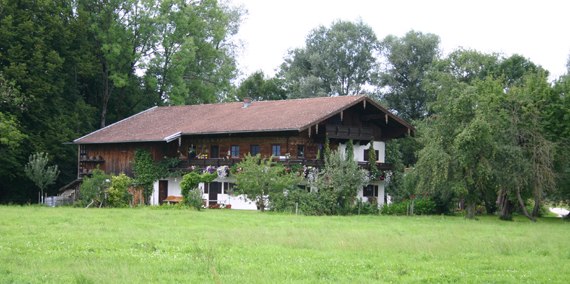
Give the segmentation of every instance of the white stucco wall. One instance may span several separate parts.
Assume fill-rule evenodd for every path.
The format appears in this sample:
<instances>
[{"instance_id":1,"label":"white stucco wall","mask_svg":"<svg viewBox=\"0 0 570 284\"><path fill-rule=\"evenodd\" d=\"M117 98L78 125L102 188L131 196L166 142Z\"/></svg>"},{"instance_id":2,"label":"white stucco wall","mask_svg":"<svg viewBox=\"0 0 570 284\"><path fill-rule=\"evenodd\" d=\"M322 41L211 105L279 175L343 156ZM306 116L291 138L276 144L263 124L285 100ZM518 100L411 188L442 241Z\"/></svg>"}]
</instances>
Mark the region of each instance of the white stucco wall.
<instances>
[{"instance_id":1,"label":"white stucco wall","mask_svg":"<svg viewBox=\"0 0 570 284\"><path fill-rule=\"evenodd\" d=\"M232 209L251 210L257 210L255 202L247 198L243 195L231 195L226 193L227 188L224 188L225 184L223 183L222 184L223 189L222 194L218 194L217 199L218 204L232 204ZM181 189L180 185L181 177L168 177L160 180L168 180L168 191L167 196L181 196ZM153 183L153 192L151 198L151 205L159 205L159 200L158 194L159 182L158 180ZM209 196L208 194L204 193L202 197L204 200L208 200ZM202 192L204 191L204 184L200 182L199 187ZM224 180L223 182L229 182Z\"/></svg>"},{"instance_id":2,"label":"white stucco wall","mask_svg":"<svg viewBox=\"0 0 570 284\"><path fill-rule=\"evenodd\" d=\"M355 161L361 162L365 160L364 154L364 150L368 150L370 146L370 142L364 145L360 145L360 143L355 143L353 149L354 147L354 155ZM377 162L384 163L385 161L385 142L381 141L373 141L374 149L378 151L379 153L378 157L377 158ZM346 148L346 144L341 143L340 145L339 143L339 152L344 153Z\"/></svg>"},{"instance_id":3,"label":"white stucco wall","mask_svg":"<svg viewBox=\"0 0 570 284\"><path fill-rule=\"evenodd\" d=\"M168 182L168 191L167 196L173 195L174 196L180 196L181 194L181 190L180 185L181 177L171 177L167 178L159 179L161 180L167 180ZM158 180L154 182L153 187L153 192L151 198L151 205L159 205L158 194L159 182Z\"/></svg>"},{"instance_id":4,"label":"white stucco wall","mask_svg":"<svg viewBox=\"0 0 570 284\"><path fill-rule=\"evenodd\" d=\"M377 198L378 206L382 206L384 205L385 187L385 182L383 181L381 181L377 183L373 183L373 185L377 185L378 187L378 194ZM357 198L363 201L364 202L368 202L368 197L363 196L363 193L364 189L362 188L360 188L357 193Z\"/></svg>"}]
</instances>

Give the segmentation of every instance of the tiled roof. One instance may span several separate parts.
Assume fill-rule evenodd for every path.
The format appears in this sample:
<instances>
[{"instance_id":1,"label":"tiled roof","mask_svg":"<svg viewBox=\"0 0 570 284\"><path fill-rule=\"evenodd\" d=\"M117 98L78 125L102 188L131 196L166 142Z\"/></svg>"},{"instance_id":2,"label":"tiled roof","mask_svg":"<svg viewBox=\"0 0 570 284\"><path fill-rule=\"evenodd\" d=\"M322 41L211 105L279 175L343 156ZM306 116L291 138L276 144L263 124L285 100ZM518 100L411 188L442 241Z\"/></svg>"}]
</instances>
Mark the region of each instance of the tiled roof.
<instances>
[{"instance_id":1,"label":"tiled roof","mask_svg":"<svg viewBox=\"0 0 570 284\"><path fill-rule=\"evenodd\" d=\"M286 131L301 131L316 123L320 122L345 109L365 100L388 112L364 96L343 96L341 97L325 97L301 99L274 101L255 101L245 109L243 102L178 106L154 107L115 123L77 139L73 142L80 144L131 142L160 141L172 140L181 135L257 132ZM394 118L408 126L404 121L390 114Z\"/></svg>"}]
</instances>

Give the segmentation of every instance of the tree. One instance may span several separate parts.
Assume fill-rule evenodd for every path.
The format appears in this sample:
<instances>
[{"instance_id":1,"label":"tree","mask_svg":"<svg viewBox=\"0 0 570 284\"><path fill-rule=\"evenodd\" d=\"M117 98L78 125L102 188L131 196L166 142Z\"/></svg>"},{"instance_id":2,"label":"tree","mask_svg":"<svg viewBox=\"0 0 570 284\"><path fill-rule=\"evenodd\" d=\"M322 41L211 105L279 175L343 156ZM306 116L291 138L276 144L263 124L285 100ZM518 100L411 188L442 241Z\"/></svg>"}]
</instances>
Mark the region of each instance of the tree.
<instances>
[{"instance_id":1,"label":"tree","mask_svg":"<svg viewBox=\"0 0 570 284\"><path fill-rule=\"evenodd\" d=\"M287 98L286 92L282 86L283 83L281 79L277 78L265 78L263 71L257 71L249 76L241 83L237 89L236 96L237 101L243 101L244 98L250 98L255 101L272 100L282 100Z\"/></svg>"},{"instance_id":2,"label":"tree","mask_svg":"<svg viewBox=\"0 0 570 284\"><path fill-rule=\"evenodd\" d=\"M381 173L379 169L378 170L377 161L376 151L374 148L374 144L371 140L370 145L368 151L368 159L370 170L370 176L372 180L374 180L380 177Z\"/></svg>"},{"instance_id":3,"label":"tree","mask_svg":"<svg viewBox=\"0 0 570 284\"><path fill-rule=\"evenodd\" d=\"M342 21L332 22L329 28L321 26L310 32L306 39L306 47L290 51L281 67L279 75L285 82L285 87L290 97L307 97L341 95L354 95L361 94L368 84L373 84L376 74L375 68L376 64L375 53L379 50L378 41L372 29L361 21L355 23Z\"/></svg>"},{"instance_id":4,"label":"tree","mask_svg":"<svg viewBox=\"0 0 570 284\"><path fill-rule=\"evenodd\" d=\"M13 149L17 148L20 143L27 136L21 132L21 127L17 117L8 113L4 113L0 110L0 147L7 147L13 150ZM24 99L15 88L13 83L6 80L0 72L0 106L2 106L2 110L7 109L12 109L24 110Z\"/></svg>"},{"instance_id":5,"label":"tree","mask_svg":"<svg viewBox=\"0 0 570 284\"><path fill-rule=\"evenodd\" d=\"M25 137L17 148L0 147L0 180L0 202L14 202L23 203L34 197L34 191L23 170L29 155L36 152L49 152L54 162L60 166L61 173L56 181L56 185L63 185L76 177L77 164L77 155L74 148L63 144L93 129L91 123L94 108L85 103L81 89L83 85L80 66L82 52L78 52L79 46L75 44L77 25L74 10L69 1L8 1L0 0L0 72L11 90L8 101L3 97L0 103L3 114L16 123L12 123Z\"/></svg>"},{"instance_id":6,"label":"tree","mask_svg":"<svg viewBox=\"0 0 570 284\"><path fill-rule=\"evenodd\" d=\"M367 185L369 180L367 171L359 167L356 161L347 159L347 157L338 151L335 150L325 157L325 165L319 174L315 184L319 191L319 193L329 191L334 191L338 207L338 210L333 210L343 214L348 214L354 203L358 190Z\"/></svg>"},{"instance_id":7,"label":"tree","mask_svg":"<svg viewBox=\"0 0 570 284\"><path fill-rule=\"evenodd\" d=\"M554 164L557 175L557 189L551 198L555 201L560 201L570 205L570 152L567 145L570 143L570 58L567 65L569 69L568 73L562 76L554 82L552 96L548 99L550 108L546 110L547 116L543 121L545 124L545 129L549 139L556 142L558 146L556 152Z\"/></svg>"},{"instance_id":8,"label":"tree","mask_svg":"<svg viewBox=\"0 0 570 284\"><path fill-rule=\"evenodd\" d=\"M236 76L237 71L235 59L235 51L237 47L232 37L237 34L243 11L226 5L214 0L200 1L171 0L159 2L159 15L156 19L155 24L156 30L155 37L157 41L152 50L152 57L145 66L147 70L145 77L146 87L157 95L156 100L157 104L191 104L215 102L229 93L231 89L230 81Z\"/></svg>"},{"instance_id":9,"label":"tree","mask_svg":"<svg viewBox=\"0 0 570 284\"><path fill-rule=\"evenodd\" d=\"M161 1L147 0L8 1L0 0L0 87L1 91L0 108L2 114L0 156L0 202L25 202L34 196L32 188L22 169L27 162L27 157L33 152L49 152L61 171L55 184L64 185L76 178L77 149L64 143L154 105L213 102L230 94L233 89L230 82L236 75L235 52L238 47L233 38L239 26L241 11L214 0L197 1L169 0ZM11 91L4 92L6 85Z\"/></svg>"},{"instance_id":10,"label":"tree","mask_svg":"<svg viewBox=\"0 0 570 284\"><path fill-rule=\"evenodd\" d=\"M263 212L274 194L281 194L286 190L297 184L297 179L293 174L287 173L282 165L273 163L270 159L261 158L260 154L253 156L247 154L242 161L236 166L241 169L236 175L236 180L237 192L244 194L255 201L259 209Z\"/></svg>"},{"instance_id":11,"label":"tree","mask_svg":"<svg viewBox=\"0 0 570 284\"><path fill-rule=\"evenodd\" d=\"M41 203L43 199L44 190L50 185L54 183L57 178L59 174L58 165L48 166L49 160L47 153L40 152L30 155L28 164L25 165L24 171L27 177L34 182L34 183L40 190L40 195L41 197L39 201Z\"/></svg>"},{"instance_id":12,"label":"tree","mask_svg":"<svg viewBox=\"0 0 570 284\"><path fill-rule=\"evenodd\" d=\"M105 127L110 99L115 93L124 92L129 85L139 83L134 80L135 70L139 63L151 50L154 31L152 29L153 25L151 17L155 14L153 1L125 0L100 0L98 1L78 1L78 14L80 18L85 17L84 21L88 26L89 35L93 38L91 42L93 55L97 60L99 79L101 83L100 96L100 128Z\"/></svg>"},{"instance_id":13,"label":"tree","mask_svg":"<svg viewBox=\"0 0 570 284\"><path fill-rule=\"evenodd\" d=\"M473 218L475 205L484 204L488 213L494 212L497 199L501 219L509 219L515 203L529 219L534 220L544 196L552 193L555 183L553 161L555 144L548 139L545 119L552 110L552 98L545 71L518 57L492 59L491 57L470 52L464 54L456 53L450 56L448 63L452 68L444 68L431 74L435 79L431 88L437 96L432 108L434 114L421 124L421 138L424 148L420 151L416 171L418 178L417 188L435 195L450 196L467 204L467 218ZM533 198L535 206L532 212L527 212L525 206L528 198ZM485 66L473 62L488 62Z\"/></svg>"},{"instance_id":14,"label":"tree","mask_svg":"<svg viewBox=\"0 0 570 284\"><path fill-rule=\"evenodd\" d=\"M439 56L439 37L433 34L424 34L420 32L410 31L404 37L400 38L391 35L386 37L381 43L383 55L386 57L387 65L384 71L380 76L379 86L381 87L380 93L380 97L385 100L390 108L398 113L402 118L410 120L415 120L423 118L429 114L428 103L435 99L432 93L425 90L424 86L424 82L427 72L432 66Z\"/></svg>"}]
</instances>

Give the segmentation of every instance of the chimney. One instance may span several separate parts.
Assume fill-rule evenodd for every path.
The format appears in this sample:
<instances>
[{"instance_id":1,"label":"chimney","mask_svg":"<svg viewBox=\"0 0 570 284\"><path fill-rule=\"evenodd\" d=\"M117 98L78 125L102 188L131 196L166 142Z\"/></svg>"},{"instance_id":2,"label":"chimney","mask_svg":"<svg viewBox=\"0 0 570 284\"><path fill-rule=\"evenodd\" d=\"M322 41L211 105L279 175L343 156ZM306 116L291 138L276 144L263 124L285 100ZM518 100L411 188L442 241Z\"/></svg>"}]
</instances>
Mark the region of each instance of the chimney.
<instances>
[{"instance_id":1,"label":"chimney","mask_svg":"<svg viewBox=\"0 0 570 284\"><path fill-rule=\"evenodd\" d=\"M241 108L246 108L250 106L252 103L252 99L249 97L245 97L243 100L243 107Z\"/></svg>"}]
</instances>

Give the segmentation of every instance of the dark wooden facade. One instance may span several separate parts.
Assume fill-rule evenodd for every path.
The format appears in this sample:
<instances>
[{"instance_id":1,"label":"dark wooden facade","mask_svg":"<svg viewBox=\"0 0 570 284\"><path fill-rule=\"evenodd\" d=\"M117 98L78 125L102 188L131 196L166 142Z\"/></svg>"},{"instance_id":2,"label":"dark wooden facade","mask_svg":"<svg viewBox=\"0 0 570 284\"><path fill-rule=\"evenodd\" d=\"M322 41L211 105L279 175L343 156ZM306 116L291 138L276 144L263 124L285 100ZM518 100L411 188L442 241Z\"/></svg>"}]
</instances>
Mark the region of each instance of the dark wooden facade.
<instances>
[{"instance_id":1,"label":"dark wooden facade","mask_svg":"<svg viewBox=\"0 0 570 284\"><path fill-rule=\"evenodd\" d=\"M274 156L276 160L280 160L285 163L298 163L318 166L322 164L319 155L328 136L331 148L335 149L339 143L343 143L351 139L362 144L372 141L383 141L404 135L406 130L401 127L389 125L388 115L381 115L372 107L367 108L365 102L338 113L334 114L302 131L269 131L250 133L221 133L205 135L188 135L182 134L179 138L169 141L87 144L79 144L78 171L78 177L91 173L93 169L98 167L108 173L132 175L132 163L136 149L145 149L149 151L155 160L175 157L180 158L182 167L193 166L211 166L230 165L238 162L253 149L258 150L262 157ZM239 147L239 156L232 155L232 146ZM380 168L388 169L389 165L381 163ZM272 152L277 148L279 150L277 156Z\"/></svg>"}]
</instances>

